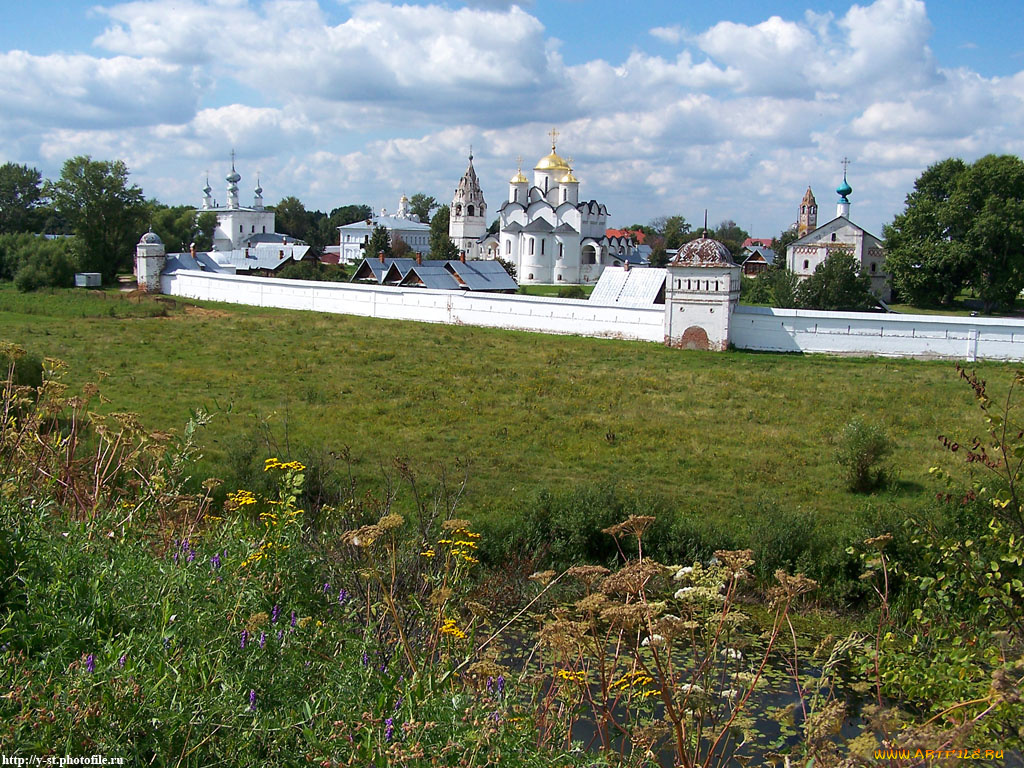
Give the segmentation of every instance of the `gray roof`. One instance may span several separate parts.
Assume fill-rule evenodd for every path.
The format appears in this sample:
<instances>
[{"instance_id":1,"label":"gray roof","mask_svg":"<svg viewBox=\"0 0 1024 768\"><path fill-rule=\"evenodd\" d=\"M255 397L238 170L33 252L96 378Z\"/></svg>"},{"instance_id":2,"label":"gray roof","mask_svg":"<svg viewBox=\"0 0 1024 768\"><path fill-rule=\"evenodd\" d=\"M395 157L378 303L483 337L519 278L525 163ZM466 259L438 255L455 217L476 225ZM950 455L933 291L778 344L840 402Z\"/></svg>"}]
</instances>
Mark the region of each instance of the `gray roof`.
<instances>
[{"instance_id":1,"label":"gray roof","mask_svg":"<svg viewBox=\"0 0 1024 768\"><path fill-rule=\"evenodd\" d=\"M168 254L164 272L171 272L181 270L191 270L226 273L231 274L256 270L274 271L292 261L301 261L309 249L309 245L297 245L291 243L287 245L279 244L262 245L241 249L222 251L197 252L194 258L190 253Z\"/></svg>"},{"instance_id":2,"label":"gray roof","mask_svg":"<svg viewBox=\"0 0 1024 768\"><path fill-rule=\"evenodd\" d=\"M755 256L759 256L768 264L773 264L776 257L776 255L772 249L764 246L751 246L746 249L747 255L743 262L744 263Z\"/></svg>"},{"instance_id":3,"label":"gray roof","mask_svg":"<svg viewBox=\"0 0 1024 768\"><path fill-rule=\"evenodd\" d=\"M445 268L455 274L470 291L514 291L518 289L518 285L499 262L492 260L476 260L467 262L455 261L448 261Z\"/></svg>"},{"instance_id":4,"label":"gray roof","mask_svg":"<svg viewBox=\"0 0 1024 768\"><path fill-rule=\"evenodd\" d=\"M401 276L404 276L415 262L414 258L386 258L383 263L378 258L364 259L353 273L352 281L373 279L380 284L391 266L395 265Z\"/></svg>"},{"instance_id":5,"label":"gray roof","mask_svg":"<svg viewBox=\"0 0 1024 768\"><path fill-rule=\"evenodd\" d=\"M420 264L414 264L401 281L400 285L421 285L426 288L451 290L460 288L458 281L454 278L451 272L446 269L447 261L426 261Z\"/></svg>"},{"instance_id":6,"label":"gray roof","mask_svg":"<svg viewBox=\"0 0 1024 768\"><path fill-rule=\"evenodd\" d=\"M165 264L164 273L169 274L181 271L201 271L228 274L236 274L236 268L230 264L222 264L213 259L210 253L204 252L197 252L194 258L190 253L178 253L168 255Z\"/></svg>"},{"instance_id":7,"label":"gray roof","mask_svg":"<svg viewBox=\"0 0 1024 768\"><path fill-rule=\"evenodd\" d=\"M666 277L666 270L659 268L649 268L627 269L620 267L605 267L589 299L591 303L610 306L649 307L664 303L664 289Z\"/></svg>"}]
</instances>

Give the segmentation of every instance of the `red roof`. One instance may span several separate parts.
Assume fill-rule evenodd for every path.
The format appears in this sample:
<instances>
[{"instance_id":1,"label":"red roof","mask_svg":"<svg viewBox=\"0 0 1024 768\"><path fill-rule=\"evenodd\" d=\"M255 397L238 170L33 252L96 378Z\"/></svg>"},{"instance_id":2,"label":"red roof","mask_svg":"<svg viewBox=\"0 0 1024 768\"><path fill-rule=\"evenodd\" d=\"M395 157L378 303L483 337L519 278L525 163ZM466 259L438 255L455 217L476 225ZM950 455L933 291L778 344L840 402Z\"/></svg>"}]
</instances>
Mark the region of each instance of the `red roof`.
<instances>
[{"instance_id":1,"label":"red roof","mask_svg":"<svg viewBox=\"0 0 1024 768\"><path fill-rule=\"evenodd\" d=\"M644 244L646 233L638 230L636 231L624 229L606 229L606 237L631 237L636 243L640 245Z\"/></svg>"},{"instance_id":2,"label":"red roof","mask_svg":"<svg viewBox=\"0 0 1024 768\"><path fill-rule=\"evenodd\" d=\"M742 244L743 249L744 248L755 246L771 247L772 238L756 238L748 237Z\"/></svg>"}]
</instances>

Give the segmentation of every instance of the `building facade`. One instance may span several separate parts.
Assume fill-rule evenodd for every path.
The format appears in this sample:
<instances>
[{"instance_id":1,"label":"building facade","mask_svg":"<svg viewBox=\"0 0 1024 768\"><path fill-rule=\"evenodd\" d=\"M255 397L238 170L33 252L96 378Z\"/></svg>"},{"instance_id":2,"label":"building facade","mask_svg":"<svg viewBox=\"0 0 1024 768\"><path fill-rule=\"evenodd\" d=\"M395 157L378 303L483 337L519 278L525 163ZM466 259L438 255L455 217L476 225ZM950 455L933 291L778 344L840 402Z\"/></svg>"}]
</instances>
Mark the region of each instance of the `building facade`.
<instances>
[{"instance_id":1,"label":"building facade","mask_svg":"<svg viewBox=\"0 0 1024 768\"><path fill-rule=\"evenodd\" d=\"M203 191L204 195L202 205L196 212L214 212L217 216L217 225L213 238L214 251L232 251L263 244L293 244L302 242L293 237L275 232L275 213L265 208L262 195L263 191L258 180L254 192L254 201L251 208L239 205L239 182L242 176L236 171L232 156L231 172L226 176L227 188L227 204L222 206L214 200L208 178Z\"/></svg>"},{"instance_id":2,"label":"building facade","mask_svg":"<svg viewBox=\"0 0 1024 768\"><path fill-rule=\"evenodd\" d=\"M813 275L819 265L832 253L839 250L849 252L860 265L862 272L870 278L872 292L886 302L891 296L889 277L884 270L885 253L882 241L850 220L850 195L852 191L844 172L843 181L836 190L839 197L836 217L819 227L815 226L817 219L817 210L810 187L802 200L799 222L800 231L805 226L814 227L789 245L786 251L786 266L801 280Z\"/></svg>"},{"instance_id":3,"label":"building facade","mask_svg":"<svg viewBox=\"0 0 1024 768\"><path fill-rule=\"evenodd\" d=\"M377 226L383 226L387 232L392 245L399 239L405 242L413 252L426 256L430 251L429 240L430 224L420 222L418 215L412 212L409 199L403 194L400 199L397 212L389 214L386 208L382 208L379 214L361 222L357 222L339 227L339 259L341 264L357 264L365 257L372 258L377 254L363 254L363 248Z\"/></svg>"},{"instance_id":4,"label":"building facade","mask_svg":"<svg viewBox=\"0 0 1024 768\"><path fill-rule=\"evenodd\" d=\"M486 204L481 186L473 165L472 150L469 155L469 163L466 171L461 178L456 188L450 208L449 229L449 237L465 258L472 260L486 258L484 241L487 235Z\"/></svg>"}]
</instances>

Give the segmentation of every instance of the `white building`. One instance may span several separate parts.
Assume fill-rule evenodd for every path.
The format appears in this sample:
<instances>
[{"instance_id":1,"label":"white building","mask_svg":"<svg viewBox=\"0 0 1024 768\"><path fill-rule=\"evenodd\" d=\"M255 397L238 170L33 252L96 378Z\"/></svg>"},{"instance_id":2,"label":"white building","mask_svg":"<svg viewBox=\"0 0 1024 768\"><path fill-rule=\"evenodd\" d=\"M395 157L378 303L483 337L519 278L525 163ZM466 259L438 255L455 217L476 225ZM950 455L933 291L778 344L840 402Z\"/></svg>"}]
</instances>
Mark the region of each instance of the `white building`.
<instances>
[{"instance_id":1,"label":"white building","mask_svg":"<svg viewBox=\"0 0 1024 768\"><path fill-rule=\"evenodd\" d=\"M473 165L473 156L470 150L468 167L458 183L450 208L449 229L449 237L465 258L472 260L485 258L485 250L484 241L487 235L486 204L481 186Z\"/></svg>"},{"instance_id":2,"label":"white building","mask_svg":"<svg viewBox=\"0 0 1024 768\"><path fill-rule=\"evenodd\" d=\"M605 265L615 263L609 254L606 232L608 213L606 207L596 201L579 202L579 180L575 177L568 161L557 155L555 143L557 131L552 130L551 153L540 159L534 168L533 186L520 170L510 181L508 198L499 209L500 228L499 235L500 256L515 264L520 284L588 283L598 280Z\"/></svg>"},{"instance_id":3,"label":"white building","mask_svg":"<svg viewBox=\"0 0 1024 768\"><path fill-rule=\"evenodd\" d=\"M389 214L383 207L379 214L361 222L357 222L339 227L339 259L342 264L357 264L364 258L373 258L377 254L363 254L363 248L377 226L383 226L388 233L392 246L398 238L405 242L413 252L428 256L430 249L429 242L430 224L420 222L419 217L411 211L409 199L403 194L399 201L398 210L395 214Z\"/></svg>"},{"instance_id":4,"label":"white building","mask_svg":"<svg viewBox=\"0 0 1024 768\"><path fill-rule=\"evenodd\" d=\"M844 171L843 183L835 190L839 196L836 217L819 227L815 227L817 220L817 209L812 192L809 187L801 203L799 222L800 231L809 230L786 248L787 267L802 280L814 274L815 270L833 251L842 250L849 252L861 266L862 271L870 278L872 292L887 302L891 296L889 277L884 271L885 252L882 241L851 221L849 196L853 191L848 182Z\"/></svg>"},{"instance_id":5,"label":"white building","mask_svg":"<svg viewBox=\"0 0 1024 768\"><path fill-rule=\"evenodd\" d=\"M211 195L212 191L207 178L202 206L197 212L214 212L217 216L217 225L213 238L214 251L230 251L268 244L302 244L296 238L275 232L275 213L264 207L261 187L258 180L254 193L253 207L240 207L238 182L242 179L235 169L233 156L230 173L227 177L227 204L219 207Z\"/></svg>"}]
</instances>

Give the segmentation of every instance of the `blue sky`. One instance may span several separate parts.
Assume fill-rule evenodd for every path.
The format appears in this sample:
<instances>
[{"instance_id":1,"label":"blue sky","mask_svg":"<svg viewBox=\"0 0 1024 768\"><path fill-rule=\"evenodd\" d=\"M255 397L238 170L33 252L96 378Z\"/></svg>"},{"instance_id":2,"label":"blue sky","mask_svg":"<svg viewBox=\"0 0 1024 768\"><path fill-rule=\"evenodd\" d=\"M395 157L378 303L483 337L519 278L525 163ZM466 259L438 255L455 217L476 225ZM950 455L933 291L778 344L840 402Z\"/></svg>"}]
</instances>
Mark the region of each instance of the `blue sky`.
<instances>
[{"instance_id":1,"label":"blue sky","mask_svg":"<svg viewBox=\"0 0 1024 768\"><path fill-rule=\"evenodd\" d=\"M324 210L356 201L393 208L402 193L425 192L447 202L463 169L470 143L490 207L496 211L521 153L526 170L547 151L545 132L558 125L560 153L573 157L583 196L606 203L616 226L681 212L689 220L732 218L756 235L771 236L792 222L806 186L814 188L824 219L833 213L842 157L849 156L854 219L876 233L894 216L920 170L943 157L1024 151L1024 55L1018 1L909 0L703 3L546 0L520 6L497 0L442 5L322 0L148 0L99 2L3 3L0 26L0 160L30 163L52 178L66 157L124 158L147 195L169 203L198 203L206 172L221 199L230 150L237 150L244 200L259 171L268 203L290 194Z\"/></svg>"}]
</instances>

